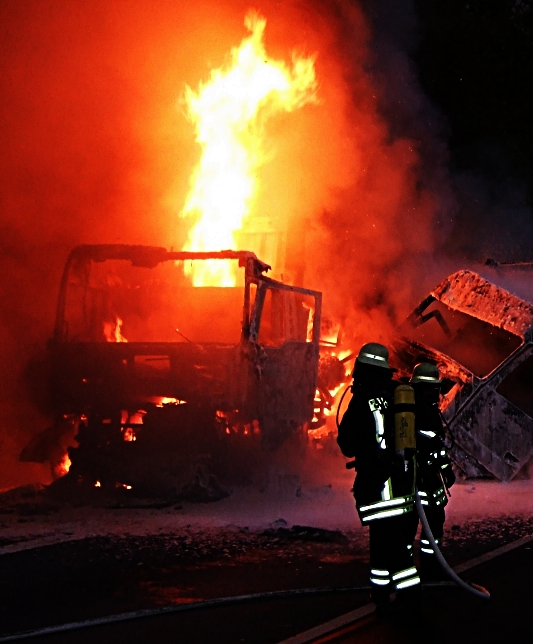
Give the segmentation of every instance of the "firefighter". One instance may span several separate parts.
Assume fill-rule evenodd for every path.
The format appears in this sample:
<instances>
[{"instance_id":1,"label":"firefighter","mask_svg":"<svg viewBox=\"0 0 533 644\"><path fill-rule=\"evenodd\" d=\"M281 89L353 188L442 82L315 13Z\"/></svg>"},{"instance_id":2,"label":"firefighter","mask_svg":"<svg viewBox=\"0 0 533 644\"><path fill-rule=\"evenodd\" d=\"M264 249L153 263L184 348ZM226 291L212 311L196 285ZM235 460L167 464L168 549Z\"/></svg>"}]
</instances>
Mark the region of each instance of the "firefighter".
<instances>
[{"instance_id":1,"label":"firefighter","mask_svg":"<svg viewBox=\"0 0 533 644\"><path fill-rule=\"evenodd\" d=\"M444 534L445 508L448 501L447 492L456 480L445 445L445 434L442 419L438 407L441 383L438 368L432 363L419 363L414 368L410 383L415 391L416 460L417 464L416 484L429 525L436 542L440 546ZM420 577L425 581L437 580L447 578L438 562L425 532L422 530L420 546ZM413 533L414 537L418 523L415 524Z\"/></svg>"},{"instance_id":2,"label":"firefighter","mask_svg":"<svg viewBox=\"0 0 533 644\"><path fill-rule=\"evenodd\" d=\"M360 350L354 368L351 400L339 426L337 442L343 454L348 457L355 457L356 478L353 489L358 514L363 526L369 526L370 554L370 574L371 596L378 606L378 610L386 610L392 590L398 591L398 598L414 598L419 590L420 580L412 559L411 517L416 511L414 507L414 465L398 456L395 449L394 434L393 397L395 387L399 384L392 380L393 370L389 368L388 351L382 344L367 343Z\"/></svg>"}]
</instances>

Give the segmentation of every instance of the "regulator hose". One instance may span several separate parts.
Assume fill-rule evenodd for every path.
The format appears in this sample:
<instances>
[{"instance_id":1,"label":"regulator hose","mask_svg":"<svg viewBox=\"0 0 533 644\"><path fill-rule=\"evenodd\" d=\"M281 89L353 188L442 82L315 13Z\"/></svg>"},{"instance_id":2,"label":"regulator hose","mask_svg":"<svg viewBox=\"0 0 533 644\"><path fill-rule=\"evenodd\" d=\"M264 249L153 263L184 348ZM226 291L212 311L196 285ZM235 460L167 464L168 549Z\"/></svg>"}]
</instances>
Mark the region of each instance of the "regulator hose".
<instances>
[{"instance_id":1,"label":"regulator hose","mask_svg":"<svg viewBox=\"0 0 533 644\"><path fill-rule=\"evenodd\" d=\"M415 498L416 508L424 529L425 534L433 549L435 555L441 567L456 584L468 592L476 596L485 600L490 600L491 597L489 591L477 584L470 584L461 579L453 570L446 561L441 552L435 540L430 528L418 491L419 490L415 490Z\"/></svg>"},{"instance_id":2,"label":"regulator hose","mask_svg":"<svg viewBox=\"0 0 533 644\"><path fill-rule=\"evenodd\" d=\"M348 385L342 395L338 405L337 407L336 420L336 425L338 430L340 425L339 420L339 415L342 404L342 403L347 392L351 389L352 385Z\"/></svg>"}]
</instances>

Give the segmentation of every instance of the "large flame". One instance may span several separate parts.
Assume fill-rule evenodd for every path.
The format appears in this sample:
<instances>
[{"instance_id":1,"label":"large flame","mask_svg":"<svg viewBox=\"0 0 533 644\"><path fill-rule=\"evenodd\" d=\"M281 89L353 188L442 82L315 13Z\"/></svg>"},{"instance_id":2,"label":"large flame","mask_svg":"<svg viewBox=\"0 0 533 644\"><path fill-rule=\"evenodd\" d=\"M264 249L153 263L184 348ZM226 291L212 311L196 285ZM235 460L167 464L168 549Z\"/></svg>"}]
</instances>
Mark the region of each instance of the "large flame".
<instances>
[{"instance_id":1,"label":"large flame","mask_svg":"<svg viewBox=\"0 0 533 644\"><path fill-rule=\"evenodd\" d=\"M202 147L202 156L192 175L190 189L181 216L197 218L183 250L208 251L236 248L235 232L242 228L244 220L251 212L257 190L257 172L268 156L264 149L264 123L269 116L282 111L290 112L316 99L316 80L313 57L299 57L293 53L291 68L282 61L273 60L268 57L263 40L266 20L251 10L245 18L245 24L252 34L231 51L231 63L227 69L212 70L208 83L201 83L197 93L187 86L186 97L189 115L196 128L196 139ZM193 264L191 276L194 286L235 286L235 276L230 261L212 260Z\"/></svg>"}]
</instances>

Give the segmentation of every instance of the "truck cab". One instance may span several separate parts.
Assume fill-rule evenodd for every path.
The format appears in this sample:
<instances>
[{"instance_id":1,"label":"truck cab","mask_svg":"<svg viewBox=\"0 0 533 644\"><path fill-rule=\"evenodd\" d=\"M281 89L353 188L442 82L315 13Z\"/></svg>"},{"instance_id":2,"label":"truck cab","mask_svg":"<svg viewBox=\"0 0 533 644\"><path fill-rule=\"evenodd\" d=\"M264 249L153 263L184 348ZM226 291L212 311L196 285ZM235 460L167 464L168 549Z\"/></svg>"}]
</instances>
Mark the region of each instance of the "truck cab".
<instances>
[{"instance_id":1,"label":"truck cab","mask_svg":"<svg viewBox=\"0 0 533 644\"><path fill-rule=\"evenodd\" d=\"M66 417L77 422L77 446L69 448L70 476L82 482L147 486L157 471L181 480L200 460L219 472L230 467L232 445L249 459L253 453L277 451L284 442L303 431L314 415L320 343L321 293L270 279L266 274L270 267L249 251L177 252L160 247L120 245L84 245L74 248L68 258L61 283L54 334L49 344L53 404L59 424ZM237 278L231 286L193 286L190 276L193 267L213 263L225 262Z\"/></svg>"}]
</instances>

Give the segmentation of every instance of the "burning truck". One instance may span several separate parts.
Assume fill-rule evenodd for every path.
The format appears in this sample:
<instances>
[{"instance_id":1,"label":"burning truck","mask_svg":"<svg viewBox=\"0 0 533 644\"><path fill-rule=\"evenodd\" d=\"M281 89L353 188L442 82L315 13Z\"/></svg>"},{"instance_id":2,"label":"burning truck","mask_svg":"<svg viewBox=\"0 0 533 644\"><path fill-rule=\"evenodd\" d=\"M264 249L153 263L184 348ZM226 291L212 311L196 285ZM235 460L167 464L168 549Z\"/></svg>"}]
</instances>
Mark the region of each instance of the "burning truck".
<instances>
[{"instance_id":1,"label":"burning truck","mask_svg":"<svg viewBox=\"0 0 533 644\"><path fill-rule=\"evenodd\" d=\"M444 379L444 393L441 408L450 430L452 445L450 453L463 477L493 476L502 481L509 481L528 465L533 456L533 305L476 273L469 270L461 270L449 276L431 292L398 329L394 348L396 359L404 375L408 375L417 362L429 360L437 364ZM494 281L501 281L501 270Z\"/></svg>"},{"instance_id":2,"label":"burning truck","mask_svg":"<svg viewBox=\"0 0 533 644\"><path fill-rule=\"evenodd\" d=\"M321 320L322 293L290 285L265 276L270 267L248 251L176 252L160 247L116 245L82 245L70 252L61 283L54 334L49 343L51 397L57 422L23 449L20 460L55 463L56 473L78 487L133 488L138 493L188 492L213 497L224 493L219 483L258 483L272 457L283 447L293 453L305 450L309 430L319 436L334 405L334 394L347 380L345 361L335 355L329 326ZM420 360L436 362L443 378L442 411L450 432L450 454L463 478L491 476L507 482L527 467L533 456L533 305L472 271L463 270L450 275L430 293L397 330L393 346L393 359L405 377ZM219 270L225 265L238 276L233 286L194 286L190 276ZM75 443L66 449L65 436Z\"/></svg>"},{"instance_id":3,"label":"burning truck","mask_svg":"<svg viewBox=\"0 0 533 644\"><path fill-rule=\"evenodd\" d=\"M207 472L212 482L248 483L268 459L264 454L275 453L284 443L306 446L308 428L321 427L331 406L331 396L324 386L317 390L321 320L321 292L288 285L265 276L270 267L249 251L173 252L161 247L117 245L84 245L76 247L68 258L61 283L54 334L49 343L51 395L57 422L24 449L21 458L27 461L49 461L51 451L57 450L64 434L75 435L76 444L68 448L67 480L77 485L134 488L138 492L166 492L186 488L200 471ZM235 286L193 286L189 277L194 267L198 271L218 270L225 265L237 275ZM329 354L322 360L321 377L331 380L333 371L342 379L346 374L340 362Z\"/></svg>"}]
</instances>

